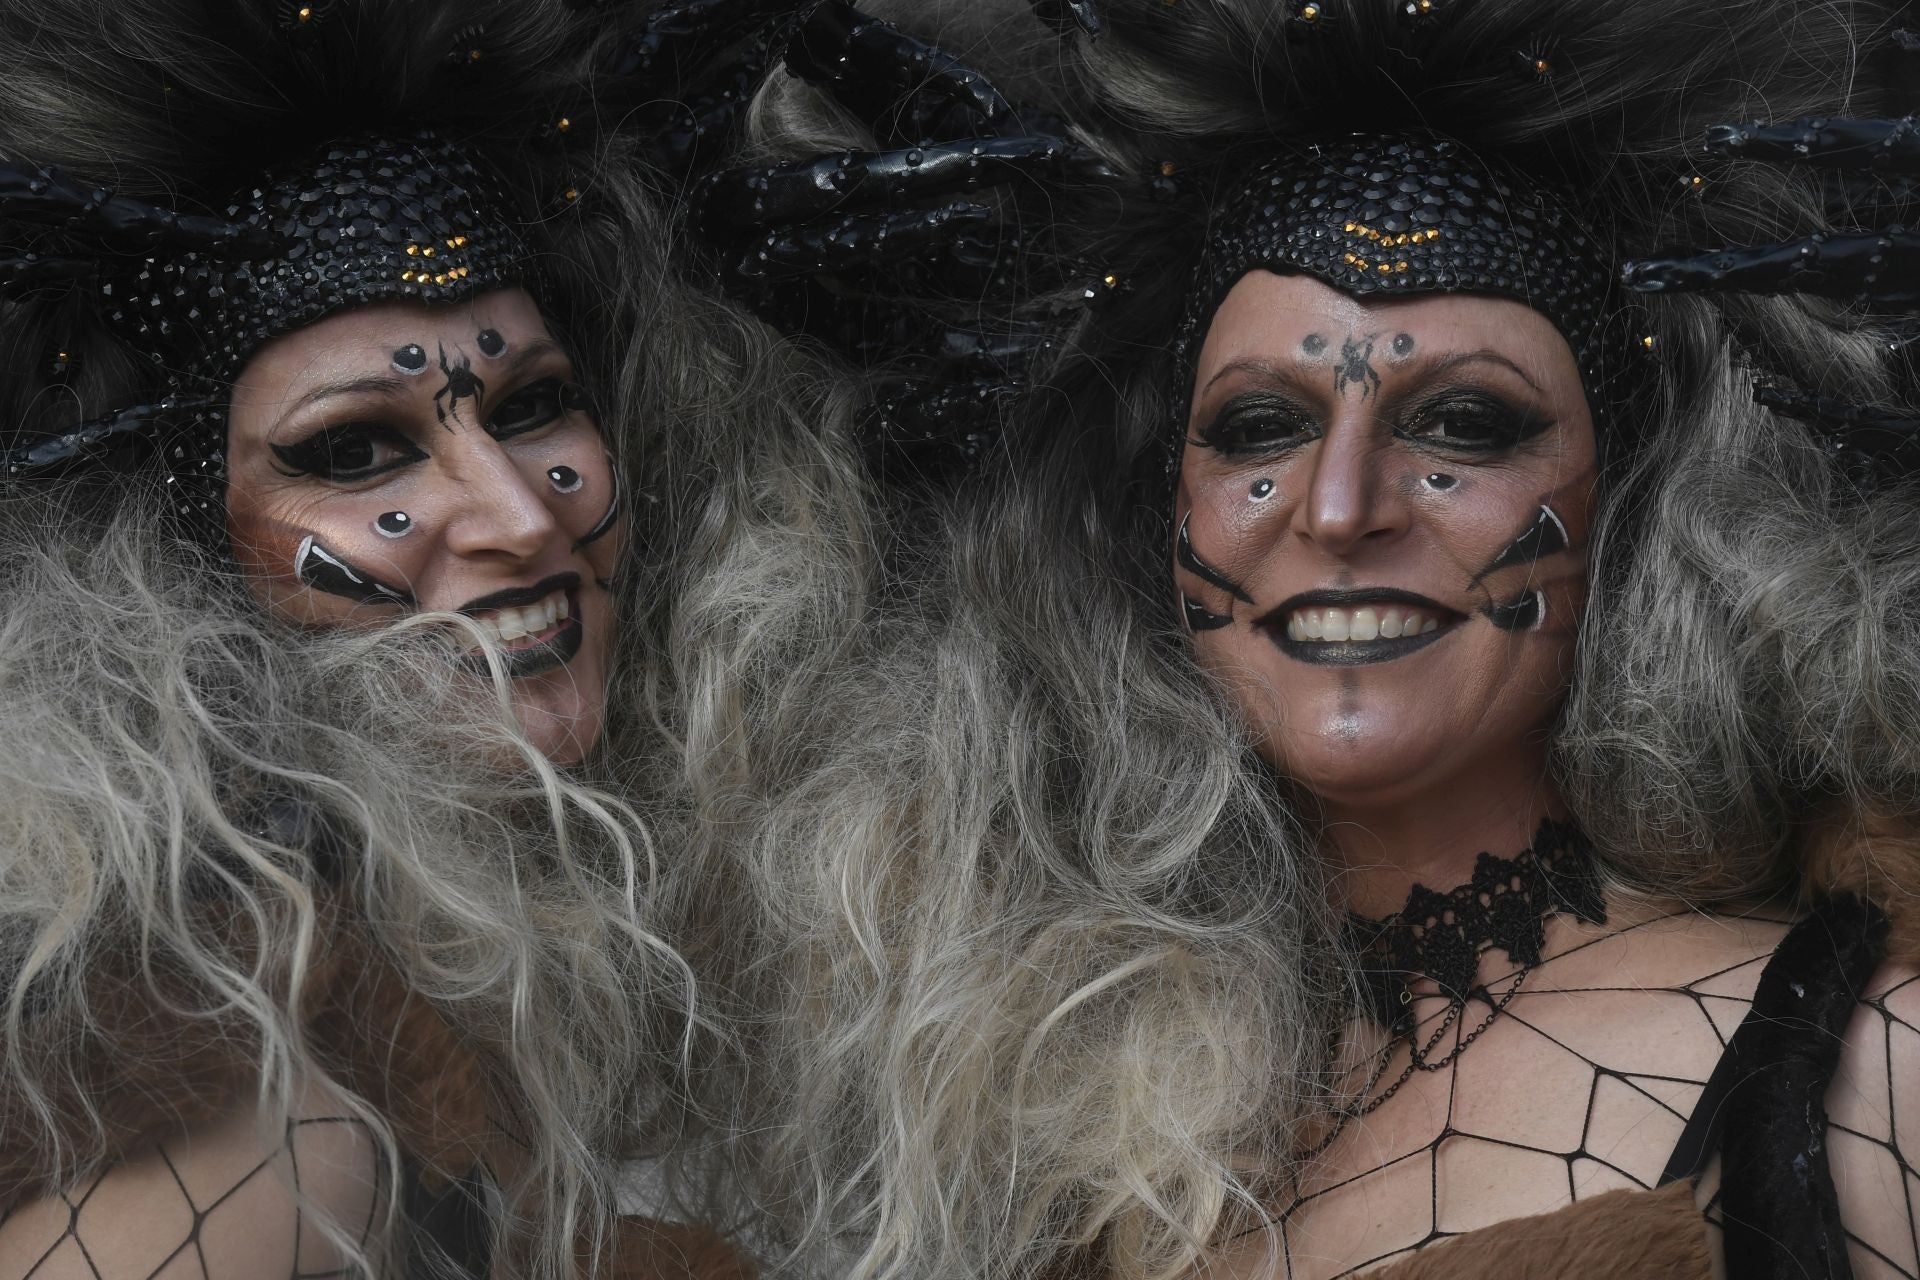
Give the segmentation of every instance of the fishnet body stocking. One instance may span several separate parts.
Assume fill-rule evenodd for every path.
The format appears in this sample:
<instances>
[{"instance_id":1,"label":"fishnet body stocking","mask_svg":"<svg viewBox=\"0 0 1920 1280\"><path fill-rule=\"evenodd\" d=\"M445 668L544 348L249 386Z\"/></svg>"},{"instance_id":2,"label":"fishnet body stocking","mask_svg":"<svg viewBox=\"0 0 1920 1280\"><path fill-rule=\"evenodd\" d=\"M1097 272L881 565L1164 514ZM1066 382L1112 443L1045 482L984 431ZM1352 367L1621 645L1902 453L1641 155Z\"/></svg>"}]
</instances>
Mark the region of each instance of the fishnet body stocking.
<instances>
[{"instance_id":1,"label":"fishnet body stocking","mask_svg":"<svg viewBox=\"0 0 1920 1280\"><path fill-rule=\"evenodd\" d=\"M260 1133L250 1113L237 1112L223 1122L159 1144L145 1155L111 1166L64 1194L25 1204L0 1217L0 1280L308 1280L365 1275L335 1238L342 1235L377 1267L395 1251L379 1236L391 1197L372 1133L361 1119L320 1106L297 1108L278 1140ZM493 1128L504 1141L514 1141L507 1123ZM323 1214L332 1232L318 1225Z\"/></svg>"},{"instance_id":2,"label":"fishnet body stocking","mask_svg":"<svg viewBox=\"0 0 1920 1280\"><path fill-rule=\"evenodd\" d=\"M1714 915L1609 902L1607 924L1589 925L1561 915L1549 920L1542 963L1523 974L1498 950L1485 954L1479 975L1493 1001L1511 997L1470 1046L1438 1071L1415 1071L1382 1103L1345 1121L1304 1174L1273 1190L1268 1221L1244 1229L1218 1251L1205 1275L1319 1280L1357 1272L1498 1221L1539 1214L1615 1189L1655 1187L1729 1038L1748 1011L1755 984L1790 921L1781 914ZM1861 1003L1829 1098L1831 1162L1856 1277L1920 1277L1920 1246L1915 1227L1920 1187L1920 978L1887 968ZM1339 1072L1341 1092L1360 1110L1403 1074L1410 1050L1366 1020L1345 1029ZM1441 1034L1426 1056L1436 1063L1487 1019L1489 1000L1478 997L1447 1026L1448 1002L1437 990L1415 987L1416 1042ZM1711 1172L1700 1195L1710 1221L1716 1212Z\"/></svg>"}]
</instances>

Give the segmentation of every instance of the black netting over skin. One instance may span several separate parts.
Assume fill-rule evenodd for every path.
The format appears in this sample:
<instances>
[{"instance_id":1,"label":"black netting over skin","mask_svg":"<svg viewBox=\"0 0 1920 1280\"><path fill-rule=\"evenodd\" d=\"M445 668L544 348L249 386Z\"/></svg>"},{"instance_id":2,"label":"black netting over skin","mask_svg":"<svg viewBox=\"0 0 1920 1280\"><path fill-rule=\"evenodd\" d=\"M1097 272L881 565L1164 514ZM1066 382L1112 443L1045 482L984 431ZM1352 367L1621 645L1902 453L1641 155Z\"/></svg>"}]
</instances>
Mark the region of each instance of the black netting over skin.
<instances>
[{"instance_id":1,"label":"black netting over skin","mask_svg":"<svg viewBox=\"0 0 1920 1280\"><path fill-rule=\"evenodd\" d=\"M1550 922L1544 960L1533 968L1492 959L1464 1008L1430 985L1417 989L1409 1030L1399 1034L1361 1017L1343 1031L1341 1094L1346 1098L1326 1146L1300 1175L1267 1196L1268 1217L1222 1244L1222 1254L1245 1273L1308 1280L1346 1276L1498 1221L1550 1212L1607 1191L1659 1187L1733 1035L1748 1016L1756 985L1792 922L1778 913L1711 915L1670 908L1647 908L1603 926L1562 916ZM1920 979L1890 969L1878 974L1853 1007L1837 1075L1825 1090L1823 1136L1847 1256L1819 1276L1920 1277L1919 1091L1902 1083L1920 1079ZM1697 1195L1717 1243L1723 1210L1717 1159L1703 1168ZM1800 1275L1802 1260L1777 1257L1764 1275ZM1741 1124L1738 1100L1724 1105L1729 1125ZM1433 1066L1408 1070L1416 1054Z\"/></svg>"},{"instance_id":2,"label":"black netting over skin","mask_svg":"<svg viewBox=\"0 0 1920 1280\"><path fill-rule=\"evenodd\" d=\"M25 1270L0 1269L6 1280L356 1280L369 1273L346 1262L336 1240L316 1224L315 1212L328 1212L332 1231L345 1237L375 1265L395 1254L381 1233L391 1202L400 1207L407 1276L481 1280L493 1274L490 1221L497 1215L495 1170L478 1164L461 1179L428 1179L404 1161L397 1195L387 1186L386 1165L364 1120L346 1113L289 1118L282 1141L263 1149L258 1143L224 1144L198 1132L160 1143L148 1156L112 1165L59 1196L0 1214L0 1256ZM494 1138L515 1145L511 1122L495 1118L489 1122Z\"/></svg>"}]
</instances>

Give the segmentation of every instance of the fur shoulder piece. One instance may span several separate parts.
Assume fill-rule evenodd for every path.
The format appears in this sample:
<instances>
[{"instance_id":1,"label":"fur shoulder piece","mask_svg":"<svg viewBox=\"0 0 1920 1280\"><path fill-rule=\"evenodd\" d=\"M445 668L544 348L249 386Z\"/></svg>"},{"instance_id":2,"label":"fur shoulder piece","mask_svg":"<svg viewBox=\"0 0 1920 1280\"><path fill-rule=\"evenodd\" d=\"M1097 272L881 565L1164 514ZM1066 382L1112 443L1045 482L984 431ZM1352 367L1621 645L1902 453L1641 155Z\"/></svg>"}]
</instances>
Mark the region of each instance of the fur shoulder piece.
<instances>
[{"instance_id":1,"label":"fur shoulder piece","mask_svg":"<svg viewBox=\"0 0 1920 1280\"><path fill-rule=\"evenodd\" d=\"M1850 891L1874 902L1886 913L1891 925L1886 954L1887 962L1909 966L1920 965L1920 817L1849 809L1824 812L1806 824L1801 841L1801 894L1804 902L1823 895Z\"/></svg>"}]
</instances>

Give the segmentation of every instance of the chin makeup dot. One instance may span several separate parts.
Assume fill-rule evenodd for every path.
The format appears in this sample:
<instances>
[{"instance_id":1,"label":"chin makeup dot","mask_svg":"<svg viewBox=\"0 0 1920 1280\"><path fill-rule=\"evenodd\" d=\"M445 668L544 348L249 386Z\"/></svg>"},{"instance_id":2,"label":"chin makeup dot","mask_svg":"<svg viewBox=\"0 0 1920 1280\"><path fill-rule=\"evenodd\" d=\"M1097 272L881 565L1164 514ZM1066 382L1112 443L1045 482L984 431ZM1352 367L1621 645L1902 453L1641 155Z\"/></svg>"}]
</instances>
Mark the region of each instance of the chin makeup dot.
<instances>
[{"instance_id":1,"label":"chin makeup dot","mask_svg":"<svg viewBox=\"0 0 1920 1280\"><path fill-rule=\"evenodd\" d=\"M393 354L391 363L396 370L406 375L413 376L424 373L428 366L428 357L423 347L418 344L409 344L396 350Z\"/></svg>"},{"instance_id":2,"label":"chin makeup dot","mask_svg":"<svg viewBox=\"0 0 1920 1280\"><path fill-rule=\"evenodd\" d=\"M409 514L403 511L392 511L379 515L372 524L376 532L385 538L396 539L404 536L413 531L414 523Z\"/></svg>"},{"instance_id":3,"label":"chin makeup dot","mask_svg":"<svg viewBox=\"0 0 1920 1280\"><path fill-rule=\"evenodd\" d=\"M504 337L494 330L490 328L482 330L477 336L476 343L482 355L489 358L497 358L505 353L508 345Z\"/></svg>"},{"instance_id":4,"label":"chin makeup dot","mask_svg":"<svg viewBox=\"0 0 1920 1280\"><path fill-rule=\"evenodd\" d=\"M1456 477L1443 473L1431 473L1424 478L1423 483L1426 488L1434 492L1443 492L1453 489L1458 483Z\"/></svg>"},{"instance_id":5,"label":"chin makeup dot","mask_svg":"<svg viewBox=\"0 0 1920 1280\"><path fill-rule=\"evenodd\" d=\"M1252 485L1249 492L1249 501L1256 503L1268 501L1276 491L1274 483L1269 478L1262 478Z\"/></svg>"},{"instance_id":6,"label":"chin makeup dot","mask_svg":"<svg viewBox=\"0 0 1920 1280\"><path fill-rule=\"evenodd\" d=\"M575 469L564 465L559 465L548 469L547 476L557 493L570 494L577 492L583 487L584 479Z\"/></svg>"}]
</instances>

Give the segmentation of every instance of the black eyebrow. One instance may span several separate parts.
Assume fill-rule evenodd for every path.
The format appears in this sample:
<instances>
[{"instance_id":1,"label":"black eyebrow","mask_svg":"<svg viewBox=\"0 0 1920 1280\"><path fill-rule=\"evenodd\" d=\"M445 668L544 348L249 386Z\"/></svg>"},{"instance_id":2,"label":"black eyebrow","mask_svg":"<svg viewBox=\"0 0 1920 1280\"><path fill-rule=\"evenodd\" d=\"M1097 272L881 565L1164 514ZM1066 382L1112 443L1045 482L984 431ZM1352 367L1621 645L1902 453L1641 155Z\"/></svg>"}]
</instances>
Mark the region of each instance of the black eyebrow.
<instances>
[{"instance_id":1,"label":"black eyebrow","mask_svg":"<svg viewBox=\"0 0 1920 1280\"><path fill-rule=\"evenodd\" d=\"M389 374L363 376L319 385L302 394L273 424L276 428L298 412L325 400L349 396L374 394L386 397L395 397L409 390L409 383L401 377Z\"/></svg>"},{"instance_id":2,"label":"black eyebrow","mask_svg":"<svg viewBox=\"0 0 1920 1280\"><path fill-rule=\"evenodd\" d=\"M1434 360L1427 364L1424 371L1429 375L1439 374L1464 365L1475 363L1491 363L1509 370L1516 375L1538 394L1545 395L1544 390L1516 363L1505 355L1491 349L1484 348L1473 352L1459 353Z\"/></svg>"}]
</instances>

